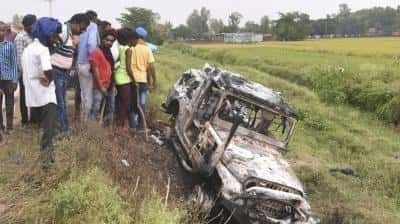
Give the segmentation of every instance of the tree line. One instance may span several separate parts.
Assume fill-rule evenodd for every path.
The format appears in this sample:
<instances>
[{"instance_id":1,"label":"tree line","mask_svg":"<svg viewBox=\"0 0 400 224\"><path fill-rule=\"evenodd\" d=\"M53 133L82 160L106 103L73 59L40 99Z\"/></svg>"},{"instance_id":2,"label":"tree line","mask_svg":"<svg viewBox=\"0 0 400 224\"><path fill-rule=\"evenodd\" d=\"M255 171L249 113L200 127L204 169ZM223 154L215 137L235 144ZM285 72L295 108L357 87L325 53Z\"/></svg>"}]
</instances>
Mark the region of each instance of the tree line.
<instances>
[{"instance_id":1,"label":"tree line","mask_svg":"<svg viewBox=\"0 0 400 224\"><path fill-rule=\"evenodd\" d=\"M353 12L347 4L340 4L337 14L329 14L324 18L312 20L308 14L296 11L284 13L279 13L279 18L275 20L271 20L268 16L264 16L258 21L243 21L243 15L239 12L233 12L229 14L226 24L221 18L213 18L210 10L205 7L193 10L187 18L186 23L175 27L170 22L160 23L160 15L149 9L134 7L127 8L126 12L122 13L118 20L122 26L134 27L138 26L142 26L149 30L149 39L155 43L160 44L166 40L211 40L216 34L223 33L230 33L247 32L272 35L275 39L283 41L291 41L302 40L310 36L327 37L353 37L373 35L376 36L388 36L400 32L400 5L396 8L388 7L376 7L368 9L364 9Z\"/></svg>"}]
</instances>

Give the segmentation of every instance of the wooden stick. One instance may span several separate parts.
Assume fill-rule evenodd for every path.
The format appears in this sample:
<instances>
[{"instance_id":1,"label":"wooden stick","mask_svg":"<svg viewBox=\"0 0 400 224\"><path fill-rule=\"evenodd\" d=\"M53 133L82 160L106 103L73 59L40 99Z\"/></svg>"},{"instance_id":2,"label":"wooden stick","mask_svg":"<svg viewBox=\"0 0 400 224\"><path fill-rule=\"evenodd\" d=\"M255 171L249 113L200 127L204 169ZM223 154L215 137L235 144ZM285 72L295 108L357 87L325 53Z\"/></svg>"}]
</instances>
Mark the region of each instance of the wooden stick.
<instances>
[{"instance_id":1,"label":"wooden stick","mask_svg":"<svg viewBox=\"0 0 400 224\"><path fill-rule=\"evenodd\" d=\"M168 178L167 191L165 200L164 209L168 208L167 207L168 200L170 191L170 178L168 175Z\"/></svg>"},{"instance_id":2,"label":"wooden stick","mask_svg":"<svg viewBox=\"0 0 400 224\"><path fill-rule=\"evenodd\" d=\"M99 122L99 124L102 124L103 123L103 119L105 111L106 102L106 98L104 98L102 104L100 117Z\"/></svg>"},{"instance_id":3,"label":"wooden stick","mask_svg":"<svg viewBox=\"0 0 400 224\"><path fill-rule=\"evenodd\" d=\"M143 121L144 125L144 128L145 138L147 142L148 140L147 123L145 115L142 108L141 107L140 103L139 90L139 86L137 86L137 106Z\"/></svg>"},{"instance_id":4,"label":"wooden stick","mask_svg":"<svg viewBox=\"0 0 400 224\"><path fill-rule=\"evenodd\" d=\"M140 180L140 176L138 176L135 186L134 190L132 194L132 196L134 196L138 188L138 187Z\"/></svg>"}]
</instances>

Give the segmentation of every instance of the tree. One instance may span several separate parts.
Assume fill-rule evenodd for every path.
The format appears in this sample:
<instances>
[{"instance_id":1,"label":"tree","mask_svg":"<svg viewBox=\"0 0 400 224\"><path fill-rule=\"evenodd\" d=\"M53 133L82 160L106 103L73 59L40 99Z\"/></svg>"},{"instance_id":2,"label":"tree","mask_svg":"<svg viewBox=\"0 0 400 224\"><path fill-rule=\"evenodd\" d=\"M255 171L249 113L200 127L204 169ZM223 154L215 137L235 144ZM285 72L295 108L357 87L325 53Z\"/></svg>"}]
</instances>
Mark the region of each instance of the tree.
<instances>
[{"instance_id":1,"label":"tree","mask_svg":"<svg viewBox=\"0 0 400 224\"><path fill-rule=\"evenodd\" d=\"M230 30L230 32L235 33L239 31L239 25L243 16L242 15L242 14L238 12L234 12L229 15L229 26L228 26Z\"/></svg>"},{"instance_id":2,"label":"tree","mask_svg":"<svg viewBox=\"0 0 400 224\"><path fill-rule=\"evenodd\" d=\"M172 30L173 26L172 23L168 22L167 22L163 24L156 24L154 30L157 35L156 36L155 42L159 42L158 43L165 41L163 40L169 40L173 38L172 34Z\"/></svg>"},{"instance_id":3,"label":"tree","mask_svg":"<svg viewBox=\"0 0 400 224\"><path fill-rule=\"evenodd\" d=\"M260 33L265 34L267 34L271 32L270 27L270 20L268 16L264 16L261 18L260 25Z\"/></svg>"},{"instance_id":4,"label":"tree","mask_svg":"<svg viewBox=\"0 0 400 224\"><path fill-rule=\"evenodd\" d=\"M338 21L337 33L341 35L348 35L352 32L350 32L351 28L350 29L351 25L350 23L354 21L350 21L351 10L347 4L340 4L339 7L339 13L337 17Z\"/></svg>"},{"instance_id":5,"label":"tree","mask_svg":"<svg viewBox=\"0 0 400 224\"><path fill-rule=\"evenodd\" d=\"M215 34L216 34L220 33L224 31L224 26L225 26L223 21L221 20L223 19L210 19L209 24L210 30Z\"/></svg>"},{"instance_id":6,"label":"tree","mask_svg":"<svg viewBox=\"0 0 400 224\"><path fill-rule=\"evenodd\" d=\"M161 33L159 33L165 29L158 22L160 18L159 14L152 11L153 10L137 7L132 7L125 9L129 12L125 13L122 13L120 18L117 18L117 21L120 22L123 27L135 28L141 26L148 31L148 40L157 44L162 44L163 40L164 40Z\"/></svg>"},{"instance_id":7,"label":"tree","mask_svg":"<svg viewBox=\"0 0 400 224\"><path fill-rule=\"evenodd\" d=\"M247 23L246 21L244 28L242 30L243 32L258 33L260 32L260 25L256 23L253 21L248 21Z\"/></svg>"},{"instance_id":8,"label":"tree","mask_svg":"<svg viewBox=\"0 0 400 224\"><path fill-rule=\"evenodd\" d=\"M207 8L203 7L202 7L200 11L200 16L201 20L202 30L204 33L209 31L208 22L210 18L211 12Z\"/></svg>"},{"instance_id":9,"label":"tree","mask_svg":"<svg viewBox=\"0 0 400 224\"><path fill-rule=\"evenodd\" d=\"M188 27L184 25L181 25L172 30L172 35L175 40L181 40L179 39L185 40L191 38L192 38L192 30Z\"/></svg>"},{"instance_id":10,"label":"tree","mask_svg":"<svg viewBox=\"0 0 400 224\"><path fill-rule=\"evenodd\" d=\"M309 15L303 13L295 12L290 12L288 13L279 13L280 17L276 22L274 29L274 34L279 40L290 41L304 40L311 32L311 23Z\"/></svg>"},{"instance_id":11,"label":"tree","mask_svg":"<svg viewBox=\"0 0 400 224\"><path fill-rule=\"evenodd\" d=\"M193 11L189 16L187 20L187 25L192 31L194 37L198 39L201 39L209 30L208 26L208 22L210 17L210 11L204 7L202 7L200 11L196 10Z\"/></svg>"},{"instance_id":12,"label":"tree","mask_svg":"<svg viewBox=\"0 0 400 224\"><path fill-rule=\"evenodd\" d=\"M344 4L340 4L339 7L339 16L345 17L349 17L351 13L351 9L350 8L347 4L343 3Z\"/></svg>"},{"instance_id":13,"label":"tree","mask_svg":"<svg viewBox=\"0 0 400 224\"><path fill-rule=\"evenodd\" d=\"M331 18L336 16L327 15L325 19L320 19L312 21L312 35L317 35L324 36L328 35L335 34L337 25L336 22L337 21L333 18Z\"/></svg>"},{"instance_id":14,"label":"tree","mask_svg":"<svg viewBox=\"0 0 400 224\"><path fill-rule=\"evenodd\" d=\"M368 9L364 9L353 12L347 4L341 4L339 7L339 12L335 15L329 15L324 19L319 19L312 22L313 29L312 34L315 35L335 34L345 36L377 35L383 35L387 36L399 31L400 31L400 7L395 8L389 7L375 7Z\"/></svg>"}]
</instances>

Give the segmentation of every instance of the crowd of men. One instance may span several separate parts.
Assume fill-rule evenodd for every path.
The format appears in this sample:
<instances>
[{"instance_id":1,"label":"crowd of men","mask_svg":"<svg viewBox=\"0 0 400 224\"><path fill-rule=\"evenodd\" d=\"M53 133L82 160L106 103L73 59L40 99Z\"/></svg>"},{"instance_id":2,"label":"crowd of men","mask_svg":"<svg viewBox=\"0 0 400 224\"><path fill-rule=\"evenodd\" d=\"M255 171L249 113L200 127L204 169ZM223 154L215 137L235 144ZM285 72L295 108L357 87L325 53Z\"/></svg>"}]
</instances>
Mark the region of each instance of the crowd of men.
<instances>
[{"instance_id":1,"label":"crowd of men","mask_svg":"<svg viewBox=\"0 0 400 224\"><path fill-rule=\"evenodd\" d=\"M9 25L0 21L0 111L2 111L2 99L5 98L6 122L4 126L2 113L0 113L0 127L4 133L9 134L13 133L14 101L14 95L19 83L21 122L23 126L41 125L43 132L40 145L40 159L45 167L49 167L54 162L53 145L53 138L57 132L62 137L68 137L70 128L67 110L67 89L72 83L75 91L75 119L81 121L101 121L104 126L115 125L123 129L134 128L139 131L144 131L145 125L146 104L148 92L155 86L155 75L154 58L151 50L146 44L147 31L141 27L128 27L114 30L109 22L99 20L95 11L88 11L74 15L69 21L62 24L57 19L48 17L38 18L34 15L25 15L22 21L23 29L18 34L12 31ZM8 143L0 134L0 146Z\"/></svg>"}]
</instances>

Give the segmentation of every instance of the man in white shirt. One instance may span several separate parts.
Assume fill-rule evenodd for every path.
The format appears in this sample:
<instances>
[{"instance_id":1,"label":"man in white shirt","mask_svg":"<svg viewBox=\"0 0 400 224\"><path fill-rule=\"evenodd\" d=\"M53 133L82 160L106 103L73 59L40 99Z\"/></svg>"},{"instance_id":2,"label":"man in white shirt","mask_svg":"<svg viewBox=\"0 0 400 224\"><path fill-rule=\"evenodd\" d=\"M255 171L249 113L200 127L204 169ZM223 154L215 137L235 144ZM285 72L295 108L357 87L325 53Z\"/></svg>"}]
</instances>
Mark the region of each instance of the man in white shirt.
<instances>
[{"instance_id":1,"label":"man in white shirt","mask_svg":"<svg viewBox=\"0 0 400 224\"><path fill-rule=\"evenodd\" d=\"M26 103L27 107L34 108L40 108L41 114L41 120L43 129L43 134L40 145L40 159L44 168L48 168L50 164L54 162L52 138L53 139L57 115L57 102L52 74L52 68L50 52L48 47L56 43L59 39L58 34L61 30L61 23L52 18L40 18L35 24L33 34L34 40L24 51L22 57L23 81L25 85Z\"/></svg>"}]
</instances>

